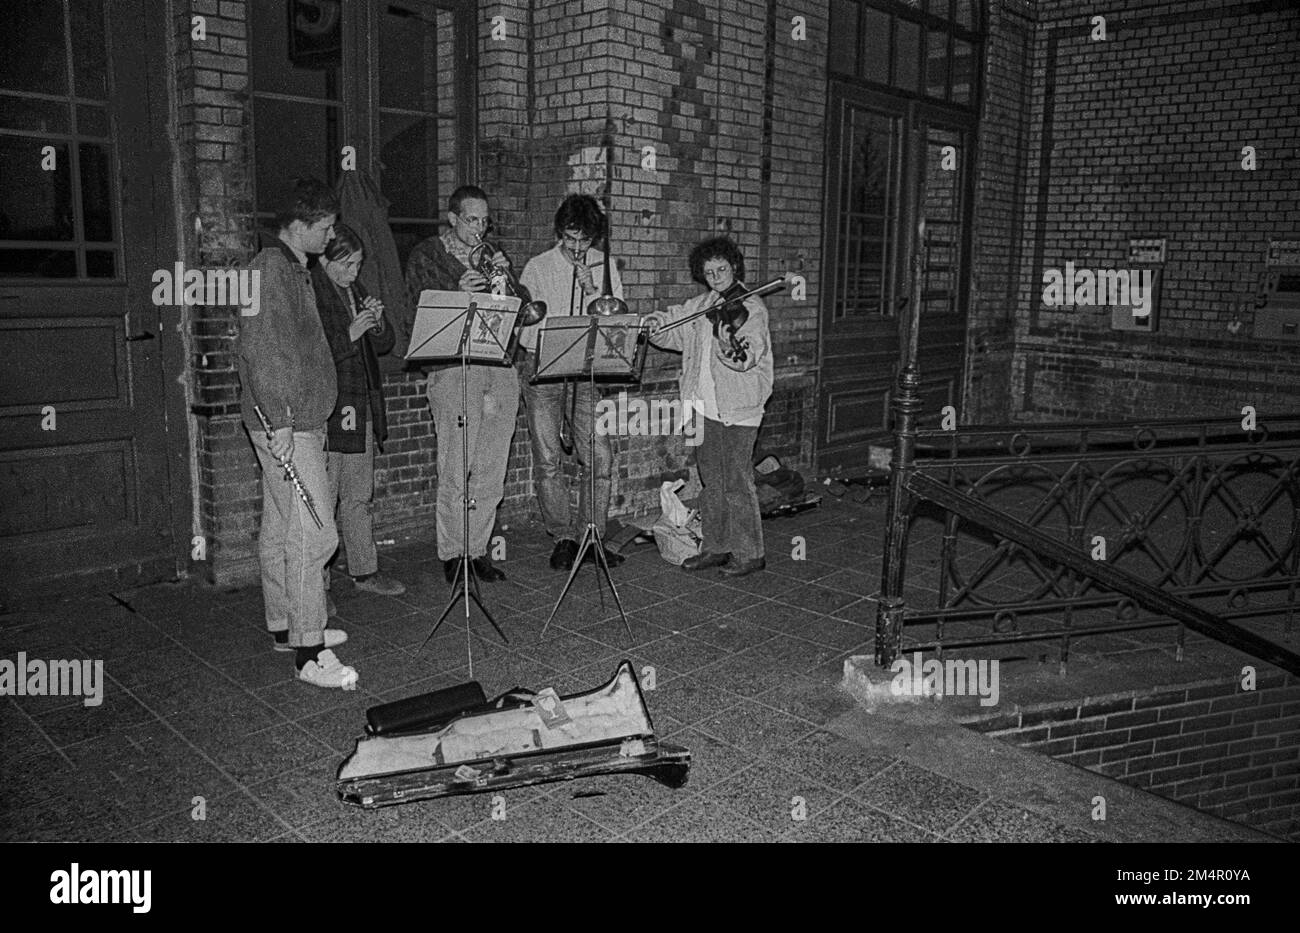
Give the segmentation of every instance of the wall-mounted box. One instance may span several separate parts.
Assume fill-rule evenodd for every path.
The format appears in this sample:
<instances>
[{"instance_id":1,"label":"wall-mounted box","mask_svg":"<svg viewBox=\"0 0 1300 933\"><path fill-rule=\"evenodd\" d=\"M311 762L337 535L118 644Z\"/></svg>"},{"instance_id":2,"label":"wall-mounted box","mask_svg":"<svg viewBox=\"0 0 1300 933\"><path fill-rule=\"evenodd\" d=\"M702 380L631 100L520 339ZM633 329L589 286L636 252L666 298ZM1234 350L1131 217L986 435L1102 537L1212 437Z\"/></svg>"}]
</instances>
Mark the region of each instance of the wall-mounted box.
<instances>
[{"instance_id":1,"label":"wall-mounted box","mask_svg":"<svg viewBox=\"0 0 1300 933\"><path fill-rule=\"evenodd\" d=\"M1143 298L1140 302L1112 305L1111 326L1113 330L1146 333L1154 333L1158 331L1160 286L1166 255L1166 239L1162 238L1130 239L1128 255L1128 277L1130 281L1130 294L1135 297L1134 287L1141 287Z\"/></svg>"},{"instance_id":2,"label":"wall-mounted box","mask_svg":"<svg viewBox=\"0 0 1300 933\"><path fill-rule=\"evenodd\" d=\"M1270 241L1266 260L1266 269L1260 274L1255 297L1255 310L1253 336L1258 339L1300 341L1300 241Z\"/></svg>"}]
</instances>

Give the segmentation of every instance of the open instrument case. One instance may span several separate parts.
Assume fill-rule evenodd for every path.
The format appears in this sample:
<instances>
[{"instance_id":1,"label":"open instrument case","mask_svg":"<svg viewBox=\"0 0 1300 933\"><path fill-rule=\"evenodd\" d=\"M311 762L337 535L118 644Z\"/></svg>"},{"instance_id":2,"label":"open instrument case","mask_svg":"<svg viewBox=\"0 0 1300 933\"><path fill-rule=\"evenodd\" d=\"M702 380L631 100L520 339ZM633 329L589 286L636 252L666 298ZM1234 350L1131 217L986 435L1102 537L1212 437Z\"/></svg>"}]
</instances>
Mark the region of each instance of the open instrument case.
<instances>
[{"instance_id":1,"label":"open instrument case","mask_svg":"<svg viewBox=\"0 0 1300 933\"><path fill-rule=\"evenodd\" d=\"M586 692L559 698L552 689L535 692L516 688L488 702L479 683L473 682L368 709L368 735L357 740L355 750L339 767L336 788L342 800L368 809L435 797L473 793L604 774L629 772L645 774L674 789L686 784L691 752L657 739L633 665L625 659L607 684Z\"/></svg>"}]
</instances>

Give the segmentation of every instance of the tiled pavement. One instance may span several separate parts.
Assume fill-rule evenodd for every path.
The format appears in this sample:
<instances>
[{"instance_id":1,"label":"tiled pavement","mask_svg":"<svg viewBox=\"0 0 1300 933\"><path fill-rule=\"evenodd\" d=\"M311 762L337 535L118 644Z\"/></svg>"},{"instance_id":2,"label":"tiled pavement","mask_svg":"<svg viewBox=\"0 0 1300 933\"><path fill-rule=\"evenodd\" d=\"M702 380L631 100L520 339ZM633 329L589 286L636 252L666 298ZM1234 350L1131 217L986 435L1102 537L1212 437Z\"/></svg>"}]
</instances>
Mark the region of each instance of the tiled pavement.
<instances>
[{"instance_id":1,"label":"tiled pavement","mask_svg":"<svg viewBox=\"0 0 1300 933\"><path fill-rule=\"evenodd\" d=\"M663 562L652 547L636 550L614 573L632 625L630 635L587 568L544 637L541 630L564 580L547 567L549 544L537 528L508 530L507 582L484 586L484 596L510 640L506 645L477 617L469 637L475 675L489 696L517 685L571 692L604 683L625 656L654 681L646 697L659 735L691 749L690 782L676 792L638 775L609 776L505 792L505 819L493 819L492 795L472 795L364 812L336 800L334 772L361 732L369 705L468 680L467 636L459 610L422 651L420 647L449 594L424 540L382 550L383 568L409 586L400 599L360 594L336 576L337 621L351 638L337 653L360 672L360 690L348 693L315 689L293 679L290 655L275 653L262 626L260 591L173 584L44 604L0 616L0 657L103 658L106 687L102 706L86 709L79 698L11 697L0 700L0 839L215 841L486 841L795 841L1090 840L1093 834L1022 807L993 783L973 787L908 758L907 741L882 749L855 741L844 727L865 716L837 686L847 656L870 652L873 604L864 598L878 583L881 507L828 499L820 509L766 523L768 571L737 580L684 572ZM806 560L791 560L793 537L806 541Z\"/></svg>"}]
</instances>

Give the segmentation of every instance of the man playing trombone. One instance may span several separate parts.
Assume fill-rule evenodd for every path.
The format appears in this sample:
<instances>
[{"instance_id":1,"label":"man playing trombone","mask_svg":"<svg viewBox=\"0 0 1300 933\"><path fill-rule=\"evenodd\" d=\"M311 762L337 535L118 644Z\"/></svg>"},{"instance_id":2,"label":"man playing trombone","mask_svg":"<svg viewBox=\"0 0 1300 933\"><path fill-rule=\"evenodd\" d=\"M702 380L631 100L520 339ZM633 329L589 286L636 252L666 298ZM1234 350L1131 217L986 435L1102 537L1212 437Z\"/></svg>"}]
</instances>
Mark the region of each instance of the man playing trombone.
<instances>
[{"instance_id":1,"label":"man playing trombone","mask_svg":"<svg viewBox=\"0 0 1300 933\"><path fill-rule=\"evenodd\" d=\"M469 553L477 579L488 582L505 579L505 574L493 565L487 552L497 508L503 496L505 473L519 405L518 377L513 367L472 364L467 371L469 404L466 413L469 485L468 494L475 503L469 514ZM489 228L489 204L484 190L468 185L457 188L449 198L448 231L424 240L413 249L406 266L406 283L415 307L423 290L481 292L490 291L489 275L504 274L510 263L502 252L479 249ZM463 399L462 370L457 363L430 366L426 392L437 435L437 548L448 584L454 583L460 567L464 537L462 502L465 478L458 424ZM475 265L480 256L490 257Z\"/></svg>"},{"instance_id":2,"label":"man playing trombone","mask_svg":"<svg viewBox=\"0 0 1300 933\"><path fill-rule=\"evenodd\" d=\"M586 381L533 383L538 364L537 347L539 324L521 330L523 393L534 467L534 484L547 534L556 542L549 563L554 570L571 570L578 551L577 541L589 518L603 534L607 521L611 486L612 452L610 438L597 431L595 439L595 502L588 501L591 484L584 475L579 478L579 514L571 515L569 483L563 473L564 430L583 470L591 469L588 441L595 414L591 386ZM569 195L561 204L554 218L555 247L529 260L519 281L535 299L545 301L550 317L586 314L587 306L604 288L604 254L591 245L605 234L606 220L596 199L588 195ZM616 266L609 264L612 295L621 299L624 293ZM606 550L609 567L622 563L622 555Z\"/></svg>"}]
</instances>

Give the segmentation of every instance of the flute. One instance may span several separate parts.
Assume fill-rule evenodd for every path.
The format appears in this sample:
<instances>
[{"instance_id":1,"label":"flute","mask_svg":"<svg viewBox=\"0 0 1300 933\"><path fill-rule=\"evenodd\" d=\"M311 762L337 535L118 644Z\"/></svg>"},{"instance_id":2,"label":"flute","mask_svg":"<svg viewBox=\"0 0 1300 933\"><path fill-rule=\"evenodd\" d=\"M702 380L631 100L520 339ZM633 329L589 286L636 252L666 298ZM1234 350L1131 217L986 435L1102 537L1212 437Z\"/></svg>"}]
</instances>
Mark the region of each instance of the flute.
<instances>
[{"instance_id":1,"label":"flute","mask_svg":"<svg viewBox=\"0 0 1300 933\"><path fill-rule=\"evenodd\" d=\"M318 529L323 529L323 523L317 511L313 500L309 492L303 484L291 458L282 458L276 458L285 471L285 478L292 483ZM254 410L265 431L268 441L272 441L274 433L270 422L259 406L255 405Z\"/></svg>"}]
</instances>

